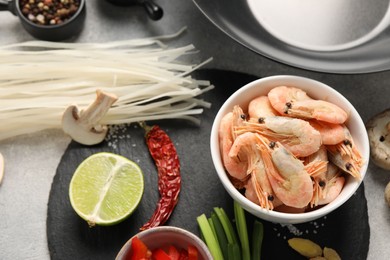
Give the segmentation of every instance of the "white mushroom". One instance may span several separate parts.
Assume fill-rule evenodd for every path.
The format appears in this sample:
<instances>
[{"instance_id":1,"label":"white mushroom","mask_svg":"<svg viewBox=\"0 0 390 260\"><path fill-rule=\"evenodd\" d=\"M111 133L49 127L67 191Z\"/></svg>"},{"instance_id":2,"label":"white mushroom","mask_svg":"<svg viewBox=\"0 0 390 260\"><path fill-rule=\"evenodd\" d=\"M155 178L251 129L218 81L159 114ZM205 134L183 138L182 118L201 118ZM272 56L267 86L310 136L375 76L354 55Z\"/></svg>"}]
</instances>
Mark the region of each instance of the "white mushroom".
<instances>
[{"instance_id":1,"label":"white mushroom","mask_svg":"<svg viewBox=\"0 0 390 260\"><path fill-rule=\"evenodd\" d=\"M86 109L79 112L79 109L74 105L68 107L65 111L62 118L62 125L63 131L71 137L75 141L82 144L87 145L92 145L97 144L103 141L107 133L108 127L99 123L111 106L117 99L116 95L97 90L96 92L97 96L95 101Z\"/></svg>"},{"instance_id":2,"label":"white mushroom","mask_svg":"<svg viewBox=\"0 0 390 260\"><path fill-rule=\"evenodd\" d=\"M4 174L4 158L0 152L0 183L1 185Z\"/></svg>"},{"instance_id":3,"label":"white mushroom","mask_svg":"<svg viewBox=\"0 0 390 260\"><path fill-rule=\"evenodd\" d=\"M390 170L390 109L388 109L376 115L371 119L369 121L366 125L370 144L370 149L372 161L380 167L387 170Z\"/></svg>"}]
</instances>

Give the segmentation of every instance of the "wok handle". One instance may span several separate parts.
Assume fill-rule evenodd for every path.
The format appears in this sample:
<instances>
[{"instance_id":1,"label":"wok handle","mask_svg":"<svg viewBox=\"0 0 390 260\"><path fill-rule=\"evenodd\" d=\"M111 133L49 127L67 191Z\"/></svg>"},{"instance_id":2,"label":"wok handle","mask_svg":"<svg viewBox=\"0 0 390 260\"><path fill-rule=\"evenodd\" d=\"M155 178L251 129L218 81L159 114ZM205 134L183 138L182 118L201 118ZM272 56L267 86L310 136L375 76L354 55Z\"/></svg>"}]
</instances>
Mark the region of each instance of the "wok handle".
<instances>
[{"instance_id":1,"label":"wok handle","mask_svg":"<svg viewBox=\"0 0 390 260\"><path fill-rule=\"evenodd\" d=\"M15 0L10 0L12 1L6 0L0 0L0 11L9 11L13 13L15 15L17 15L16 9Z\"/></svg>"},{"instance_id":2,"label":"wok handle","mask_svg":"<svg viewBox=\"0 0 390 260\"><path fill-rule=\"evenodd\" d=\"M144 6L145 9L149 17L153 20L157 20L161 19L163 15L163 11L161 7L153 2L153 0L138 0L139 3Z\"/></svg>"}]
</instances>

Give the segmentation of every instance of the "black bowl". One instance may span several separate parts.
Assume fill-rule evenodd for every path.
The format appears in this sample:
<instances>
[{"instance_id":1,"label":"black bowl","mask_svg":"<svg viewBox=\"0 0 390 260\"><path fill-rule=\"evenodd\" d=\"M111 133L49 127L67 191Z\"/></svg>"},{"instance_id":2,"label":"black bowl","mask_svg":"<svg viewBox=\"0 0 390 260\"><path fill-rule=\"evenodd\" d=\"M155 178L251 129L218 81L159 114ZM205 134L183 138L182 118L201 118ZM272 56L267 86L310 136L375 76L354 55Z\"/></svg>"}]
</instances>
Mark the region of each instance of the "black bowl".
<instances>
[{"instance_id":1,"label":"black bowl","mask_svg":"<svg viewBox=\"0 0 390 260\"><path fill-rule=\"evenodd\" d=\"M80 5L75 13L67 20L60 24L50 25L45 25L37 24L29 20L22 12L19 0L6 1L0 0L0 10L6 10L11 11L14 15L18 16L24 29L28 32L34 37L41 40L52 41L61 41L70 38L75 35L79 34L83 27L86 15L86 7L85 0L80 0Z\"/></svg>"}]
</instances>

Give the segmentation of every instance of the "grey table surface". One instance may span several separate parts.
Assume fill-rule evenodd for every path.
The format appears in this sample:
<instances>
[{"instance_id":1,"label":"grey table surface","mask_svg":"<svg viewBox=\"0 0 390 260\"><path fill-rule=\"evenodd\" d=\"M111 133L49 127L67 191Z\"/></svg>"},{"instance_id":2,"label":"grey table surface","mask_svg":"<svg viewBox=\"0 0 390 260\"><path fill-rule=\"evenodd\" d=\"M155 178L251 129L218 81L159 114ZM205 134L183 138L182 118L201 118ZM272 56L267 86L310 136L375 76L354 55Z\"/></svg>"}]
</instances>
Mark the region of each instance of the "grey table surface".
<instances>
[{"instance_id":1,"label":"grey table surface","mask_svg":"<svg viewBox=\"0 0 390 260\"><path fill-rule=\"evenodd\" d=\"M76 42L104 42L116 40L139 38L175 33L186 25L187 29L185 33L171 42L172 46L194 45L199 52L191 58L191 62L198 63L212 56L214 60L205 67L249 73L261 77L285 74L304 76L321 81L331 86L347 97L356 108L366 123L373 115L390 107L390 89L389 85L390 71L366 74L348 75L322 73L299 69L276 62L252 52L233 40L218 29L200 12L191 0L172 1L155 0L165 11L164 17L159 21L151 21L140 6L124 7L116 7L103 0L87 1L87 16L84 28L80 35L69 41ZM46 224L47 202L52 180L61 157L70 141L60 130L47 130L0 141L0 151L5 159L5 176L0 187L0 259L49 259L46 234ZM368 206L369 221L371 232L368 259L387 259L390 254L390 209L384 201L384 187L390 180L390 173L380 169L371 163L364 182ZM0 12L0 45L34 40L22 27L17 17L8 12Z\"/></svg>"}]
</instances>

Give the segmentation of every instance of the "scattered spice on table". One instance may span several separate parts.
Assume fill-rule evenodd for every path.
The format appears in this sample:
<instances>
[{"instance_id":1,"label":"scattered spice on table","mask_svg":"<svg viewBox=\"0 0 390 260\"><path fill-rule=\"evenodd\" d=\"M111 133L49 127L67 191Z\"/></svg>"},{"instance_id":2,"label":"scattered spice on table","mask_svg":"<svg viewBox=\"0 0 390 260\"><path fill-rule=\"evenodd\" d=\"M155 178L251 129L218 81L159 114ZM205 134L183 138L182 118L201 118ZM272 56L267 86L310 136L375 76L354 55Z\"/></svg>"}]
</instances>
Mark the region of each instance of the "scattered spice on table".
<instances>
[{"instance_id":1,"label":"scattered spice on table","mask_svg":"<svg viewBox=\"0 0 390 260\"><path fill-rule=\"evenodd\" d=\"M55 25L63 23L70 19L77 11L80 6L80 0L20 0L20 8L24 16L28 18L32 22L41 25Z\"/></svg>"},{"instance_id":2,"label":"scattered spice on table","mask_svg":"<svg viewBox=\"0 0 390 260\"><path fill-rule=\"evenodd\" d=\"M153 158L158 171L158 187L160 195L160 199L155 210L153 215L148 222L139 229L144 230L164 224L168 219L173 211L178 201L178 196L180 192L181 186L180 164L177 152L175 147L169 136L159 126L155 125L151 127L141 123L141 124L146 131L146 141L150 154Z\"/></svg>"}]
</instances>

